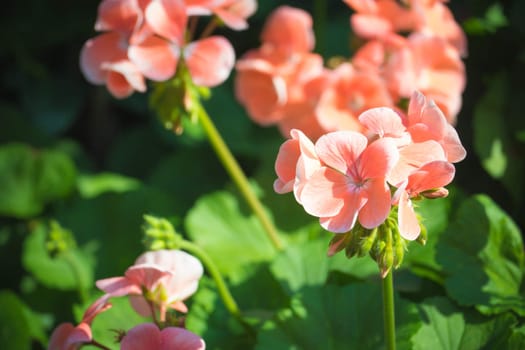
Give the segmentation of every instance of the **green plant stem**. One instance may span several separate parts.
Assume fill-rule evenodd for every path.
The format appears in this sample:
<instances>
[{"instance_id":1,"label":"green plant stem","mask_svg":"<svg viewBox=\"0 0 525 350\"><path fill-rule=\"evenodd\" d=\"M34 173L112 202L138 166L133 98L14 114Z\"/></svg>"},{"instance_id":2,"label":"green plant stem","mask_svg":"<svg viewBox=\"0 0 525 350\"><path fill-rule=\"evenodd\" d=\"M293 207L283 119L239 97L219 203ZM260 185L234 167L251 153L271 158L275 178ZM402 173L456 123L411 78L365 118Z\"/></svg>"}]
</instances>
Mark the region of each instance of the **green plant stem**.
<instances>
[{"instance_id":1,"label":"green plant stem","mask_svg":"<svg viewBox=\"0 0 525 350\"><path fill-rule=\"evenodd\" d=\"M197 245L189 241L183 240L180 247L181 249L186 250L194 255L203 262L207 270L215 282L220 296L224 304L231 315L241 320L241 315L240 310L236 302L230 292L222 276L217 267L213 261L207 254L204 250Z\"/></svg>"},{"instance_id":2,"label":"green plant stem","mask_svg":"<svg viewBox=\"0 0 525 350\"><path fill-rule=\"evenodd\" d=\"M254 193L245 175L215 126L213 122L205 110L203 108L201 113L198 113L200 122L204 129L212 146L217 154L221 162L253 211L261 223L273 245L278 250L282 250L283 246L281 241L274 226L267 215L261 203Z\"/></svg>"},{"instance_id":3,"label":"green plant stem","mask_svg":"<svg viewBox=\"0 0 525 350\"><path fill-rule=\"evenodd\" d=\"M387 350L396 350L395 324L394 301L393 276L393 270L391 269L385 277L382 282L383 306L383 312L385 335L385 342Z\"/></svg>"}]
</instances>

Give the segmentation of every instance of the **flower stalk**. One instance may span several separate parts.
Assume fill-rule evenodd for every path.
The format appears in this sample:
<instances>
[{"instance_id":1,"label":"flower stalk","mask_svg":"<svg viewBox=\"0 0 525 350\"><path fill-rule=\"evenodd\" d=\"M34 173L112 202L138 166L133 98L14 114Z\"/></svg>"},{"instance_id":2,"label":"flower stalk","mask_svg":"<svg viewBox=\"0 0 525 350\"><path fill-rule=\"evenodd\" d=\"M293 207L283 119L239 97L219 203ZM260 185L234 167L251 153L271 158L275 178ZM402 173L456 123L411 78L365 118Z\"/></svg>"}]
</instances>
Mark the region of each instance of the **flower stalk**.
<instances>
[{"instance_id":1,"label":"flower stalk","mask_svg":"<svg viewBox=\"0 0 525 350\"><path fill-rule=\"evenodd\" d=\"M207 254L204 250L197 245L191 242L183 239L180 243L180 248L187 251L198 258L204 265L213 279L216 284L219 294L226 308L230 314L240 320L241 318L241 313L239 308L227 286L220 272L217 267L213 261Z\"/></svg>"},{"instance_id":2,"label":"flower stalk","mask_svg":"<svg viewBox=\"0 0 525 350\"><path fill-rule=\"evenodd\" d=\"M384 325L385 340L386 350L396 350L395 321L395 316L393 280L393 270L392 268L382 280L383 311Z\"/></svg>"},{"instance_id":3,"label":"flower stalk","mask_svg":"<svg viewBox=\"0 0 525 350\"><path fill-rule=\"evenodd\" d=\"M279 237L276 229L264 209L261 203L253 191L246 176L226 144L206 111L201 107L198 117L201 124L209 140L219 159L247 202L250 207L259 220L272 244L278 250L283 250L283 245Z\"/></svg>"}]
</instances>

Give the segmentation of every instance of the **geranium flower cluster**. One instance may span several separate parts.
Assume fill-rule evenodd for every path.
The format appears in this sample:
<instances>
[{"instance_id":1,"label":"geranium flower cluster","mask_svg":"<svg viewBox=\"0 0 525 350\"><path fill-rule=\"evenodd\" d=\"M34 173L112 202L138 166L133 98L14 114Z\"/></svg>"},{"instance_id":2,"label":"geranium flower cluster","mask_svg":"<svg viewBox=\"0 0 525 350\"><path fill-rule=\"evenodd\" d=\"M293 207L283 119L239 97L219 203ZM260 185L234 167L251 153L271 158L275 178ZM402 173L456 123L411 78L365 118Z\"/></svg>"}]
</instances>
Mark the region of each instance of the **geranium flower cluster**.
<instances>
[{"instance_id":1,"label":"geranium flower cluster","mask_svg":"<svg viewBox=\"0 0 525 350\"><path fill-rule=\"evenodd\" d=\"M95 29L103 33L87 41L81 50L80 65L83 73L87 80L93 84L106 85L111 94L118 98L125 98L135 91L146 92L146 78L155 81L165 81L173 77L177 70L182 64L188 70L195 85L209 87L218 85L227 79L235 63L235 52L228 40L221 36L208 36L207 30L202 38L193 40L194 32L188 29L189 22L193 21L194 27L197 16L214 15L217 20L234 29L239 30L247 28L246 18L252 15L256 9L256 0L103 0L99 6Z\"/></svg>"},{"instance_id":2,"label":"geranium flower cluster","mask_svg":"<svg viewBox=\"0 0 525 350\"><path fill-rule=\"evenodd\" d=\"M88 344L105 348L94 339L91 328L91 324L96 316L111 307L110 299L115 297L128 296L133 309L142 316L151 317L156 322L140 324L129 330L121 330L119 337L121 350L177 349L186 350L198 350L205 349L205 343L201 338L177 324L173 325L167 319L168 310L172 309L184 313L189 311L183 301L197 291L199 279L203 276L203 267L199 260L184 251L176 250L158 250L144 253L136 259L135 263L127 269L124 276L98 280L95 285L106 293L96 300L86 311L80 323L76 326L70 323L63 323L56 328L51 336L48 347L49 350L67 350L76 349ZM118 329L118 324L113 327Z\"/></svg>"},{"instance_id":3,"label":"geranium flower cluster","mask_svg":"<svg viewBox=\"0 0 525 350\"><path fill-rule=\"evenodd\" d=\"M279 193L293 192L296 199L310 215L318 217L323 228L334 233L348 233L357 227L368 231L367 235L380 226L393 214L397 221L393 228L404 240L416 240L422 231L413 203L413 199L444 197L449 193L444 187L453 180L455 172L453 164L462 160L466 154L456 131L447 121L441 109L432 101L416 90L410 100L407 115L388 107L377 107L369 109L360 114L357 119L363 132L349 131L336 131L325 134L314 143L302 132L296 128L291 131L291 138L283 143L277 156L275 170L278 177L274 184L275 191ZM339 239L335 239L329 252L333 253L341 249ZM383 273L392 267L387 265Z\"/></svg>"},{"instance_id":4,"label":"geranium flower cluster","mask_svg":"<svg viewBox=\"0 0 525 350\"><path fill-rule=\"evenodd\" d=\"M370 108L384 106L403 109L414 90L419 90L437 104L443 112L448 122L453 124L461 105L461 95L465 86L465 69L461 57L466 55L466 40L464 34L443 1L433 0L345 0L354 11L350 21L354 34L363 42L350 60L337 60L337 64L330 68L324 67L322 56L312 52L315 44L310 15L303 10L287 6L278 7L269 17L261 34L261 46L246 53L236 64L235 90L237 99L246 109L252 119L262 125L277 125L283 135L289 135L290 129L300 129L313 140L328 132L343 130L364 131L357 117L364 111Z\"/></svg>"}]
</instances>

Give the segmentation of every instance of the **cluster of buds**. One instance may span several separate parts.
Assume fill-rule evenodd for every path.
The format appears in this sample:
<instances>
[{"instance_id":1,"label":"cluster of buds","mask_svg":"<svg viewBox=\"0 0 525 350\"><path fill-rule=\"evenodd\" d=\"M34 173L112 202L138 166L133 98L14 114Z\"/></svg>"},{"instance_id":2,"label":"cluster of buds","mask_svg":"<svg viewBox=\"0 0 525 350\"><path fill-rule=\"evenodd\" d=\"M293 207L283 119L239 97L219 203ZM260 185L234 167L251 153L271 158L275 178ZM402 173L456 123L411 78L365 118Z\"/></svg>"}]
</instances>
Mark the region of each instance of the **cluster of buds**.
<instances>
[{"instance_id":1,"label":"cluster of buds","mask_svg":"<svg viewBox=\"0 0 525 350\"><path fill-rule=\"evenodd\" d=\"M276 125L285 136L289 135L291 129L300 129L309 137L314 140L326 133L339 130L365 131L357 117L367 109L383 106L405 110L407 100L415 90L420 91L438 105L448 121L453 124L461 105L461 95L465 86L465 69L461 58L466 54L466 41L464 33L442 1L420 0L401 1L395 0L345 0L354 11L350 21L354 33L362 43L351 58L328 59L328 67L324 67L322 56L312 52L315 44L310 15L303 10L287 6L281 6L272 13L265 24L261 36L261 46L246 53L236 64L236 97L254 121L262 125Z\"/></svg>"},{"instance_id":2,"label":"cluster of buds","mask_svg":"<svg viewBox=\"0 0 525 350\"><path fill-rule=\"evenodd\" d=\"M377 262L384 277L394 267L401 265L406 242L418 239L424 244L426 235L420 224L415 208L415 201L422 198L437 198L446 196L449 192L444 188L454 179L455 169L453 164L464 159L466 153L454 128L447 120L437 105L416 90L410 100L407 115L386 106L365 110L358 118L364 132L348 131L337 131L324 134L314 144L301 130L293 129L290 138L281 146L274 167L278 177L273 186L277 193L293 192L296 199L310 215L318 217L323 228L337 234L330 244L329 256L344 249L349 256L370 254Z\"/></svg>"}]
</instances>

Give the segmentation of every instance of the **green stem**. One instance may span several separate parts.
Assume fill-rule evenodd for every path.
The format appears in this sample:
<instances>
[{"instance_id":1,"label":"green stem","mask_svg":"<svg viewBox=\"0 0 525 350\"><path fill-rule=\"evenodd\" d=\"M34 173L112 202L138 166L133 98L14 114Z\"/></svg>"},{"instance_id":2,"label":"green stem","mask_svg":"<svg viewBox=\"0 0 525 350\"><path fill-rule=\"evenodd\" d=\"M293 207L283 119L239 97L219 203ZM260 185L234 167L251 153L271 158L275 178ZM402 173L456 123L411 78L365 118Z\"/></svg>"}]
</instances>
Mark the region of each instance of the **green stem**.
<instances>
[{"instance_id":1,"label":"green stem","mask_svg":"<svg viewBox=\"0 0 525 350\"><path fill-rule=\"evenodd\" d=\"M241 315L240 310L236 302L230 292L220 272L217 267L213 261L207 254L204 250L197 245L189 241L183 240L180 247L185 250L194 255L200 260L202 261L211 276L215 282L220 296L223 302L230 314L237 318L241 320Z\"/></svg>"},{"instance_id":2,"label":"green stem","mask_svg":"<svg viewBox=\"0 0 525 350\"><path fill-rule=\"evenodd\" d=\"M385 340L387 350L396 350L395 324L394 303L393 274L393 268L388 273L383 280L382 288L383 292L383 316L384 320Z\"/></svg>"},{"instance_id":3,"label":"green stem","mask_svg":"<svg viewBox=\"0 0 525 350\"><path fill-rule=\"evenodd\" d=\"M66 260L70 267L73 272L73 273L78 284L77 290L82 303L86 303L88 299L88 294L82 278L82 273L80 272L81 268L75 258L71 256L71 252L67 251L63 253L64 260L65 259Z\"/></svg>"},{"instance_id":4,"label":"green stem","mask_svg":"<svg viewBox=\"0 0 525 350\"><path fill-rule=\"evenodd\" d=\"M274 246L278 250L282 250L283 246L281 241L274 226L267 215L261 203L254 193L245 175L215 126L213 122L205 110L203 108L200 114L198 113L200 122L204 129L208 137L210 142L221 162L253 211L258 218Z\"/></svg>"}]
</instances>

